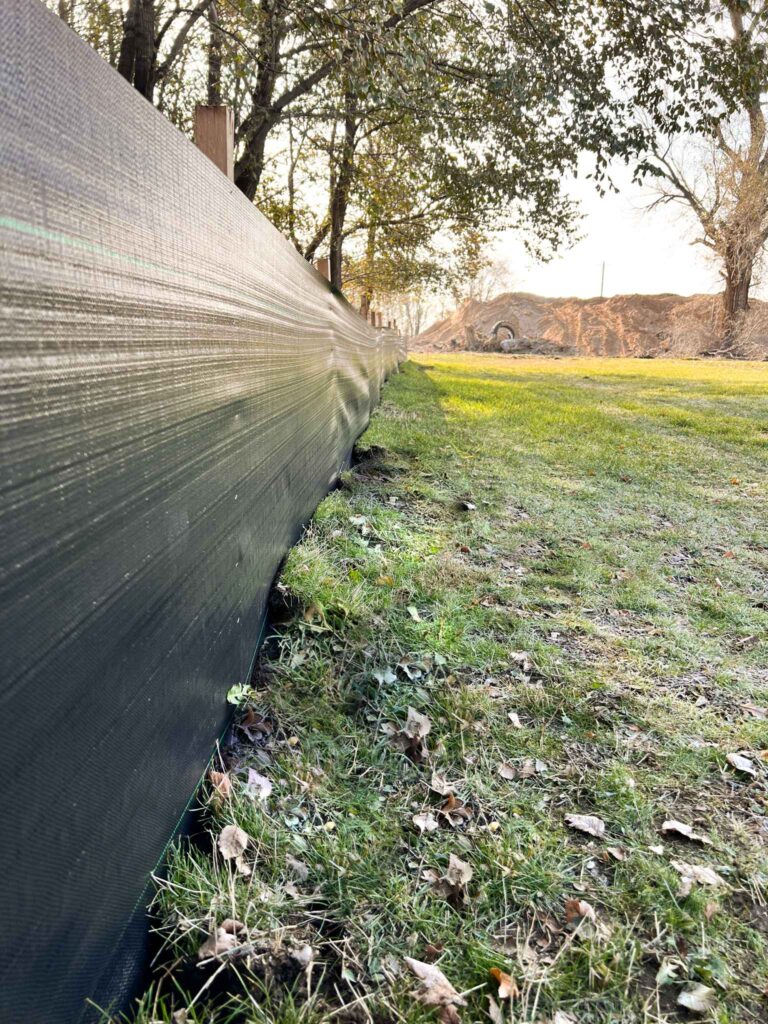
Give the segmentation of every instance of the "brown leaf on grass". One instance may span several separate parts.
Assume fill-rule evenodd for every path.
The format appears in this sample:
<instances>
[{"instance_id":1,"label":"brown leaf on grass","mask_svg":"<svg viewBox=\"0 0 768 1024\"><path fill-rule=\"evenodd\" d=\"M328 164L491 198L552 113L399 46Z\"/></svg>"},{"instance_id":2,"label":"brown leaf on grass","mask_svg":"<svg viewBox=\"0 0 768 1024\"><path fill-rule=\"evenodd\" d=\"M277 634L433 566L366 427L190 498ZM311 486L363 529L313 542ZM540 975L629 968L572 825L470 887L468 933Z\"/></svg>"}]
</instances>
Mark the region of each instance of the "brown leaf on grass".
<instances>
[{"instance_id":1,"label":"brown leaf on grass","mask_svg":"<svg viewBox=\"0 0 768 1024\"><path fill-rule=\"evenodd\" d=\"M428 833L436 830L440 827L437 820L431 812L428 811L413 815L412 820L414 824L419 830L420 834Z\"/></svg>"},{"instance_id":2,"label":"brown leaf on grass","mask_svg":"<svg viewBox=\"0 0 768 1024\"><path fill-rule=\"evenodd\" d=\"M232 790L231 781L228 774L212 770L209 773L209 779L214 791L214 795L224 799L228 798L231 794Z\"/></svg>"},{"instance_id":3,"label":"brown leaf on grass","mask_svg":"<svg viewBox=\"0 0 768 1024\"><path fill-rule=\"evenodd\" d=\"M754 718L761 720L768 720L768 709L751 703L745 703L740 705L741 709Z\"/></svg>"},{"instance_id":4,"label":"brown leaf on grass","mask_svg":"<svg viewBox=\"0 0 768 1024\"><path fill-rule=\"evenodd\" d=\"M612 858L617 861L626 861L627 851L621 847L613 846L606 848L605 852Z\"/></svg>"},{"instance_id":5,"label":"brown leaf on grass","mask_svg":"<svg viewBox=\"0 0 768 1024\"><path fill-rule=\"evenodd\" d=\"M449 903L457 908L461 907L467 900L466 886L473 877L473 871L471 866L453 854L449 858L449 864L445 874L441 876L437 869L429 868L422 873L422 878L430 883L438 894L446 898Z\"/></svg>"},{"instance_id":6,"label":"brown leaf on grass","mask_svg":"<svg viewBox=\"0 0 768 1024\"><path fill-rule=\"evenodd\" d=\"M511 710L508 714L508 718L515 729L520 729L524 728L518 714Z\"/></svg>"},{"instance_id":7,"label":"brown leaf on grass","mask_svg":"<svg viewBox=\"0 0 768 1024\"><path fill-rule=\"evenodd\" d=\"M669 863L681 875L681 883L677 895L681 898L689 895L694 883L712 886L725 885L726 881L713 869L705 865L700 865L674 860Z\"/></svg>"},{"instance_id":8,"label":"brown leaf on grass","mask_svg":"<svg viewBox=\"0 0 768 1024\"><path fill-rule=\"evenodd\" d=\"M510 651L510 659L526 673L529 673L533 671L533 663L530 654L525 651Z\"/></svg>"},{"instance_id":9,"label":"brown leaf on grass","mask_svg":"<svg viewBox=\"0 0 768 1024\"><path fill-rule=\"evenodd\" d=\"M500 1000L511 999L517 998L520 993L517 985L514 979L508 974L495 967L489 970L489 974L498 983L498 996Z\"/></svg>"},{"instance_id":10,"label":"brown leaf on grass","mask_svg":"<svg viewBox=\"0 0 768 1024\"><path fill-rule=\"evenodd\" d=\"M272 782L267 778L249 767L247 780L244 790L247 797L260 802L266 802L272 791L273 787Z\"/></svg>"},{"instance_id":11,"label":"brown leaf on grass","mask_svg":"<svg viewBox=\"0 0 768 1024\"><path fill-rule=\"evenodd\" d=\"M409 706L405 725L401 730L393 723L386 723L382 729L391 737L392 744L415 762L419 763L427 759L429 753L425 738L430 732L432 723L428 716L420 714Z\"/></svg>"},{"instance_id":12,"label":"brown leaf on grass","mask_svg":"<svg viewBox=\"0 0 768 1024\"><path fill-rule=\"evenodd\" d=\"M574 898L566 901L565 906L565 916L567 925L575 932L585 938L595 939L600 942L607 940L611 933L611 927L598 918L597 913L592 905L587 901Z\"/></svg>"},{"instance_id":13,"label":"brown leaf on grass","mask_svg":"<svg viewBox=\"0 0 768 1024\"><path fill-rule=\"evenodd\" d=\"M444 776L433 771L429 785L430 790L444 797L455 793L455 787L446 780Z\"/></svg>"},{"instance_id":14,"label":"brown leaf on grass","mask_svg":"<svg viewBox=\"0 0 768 1024\"><path fill-rule=\"evenodd\" d=\"M304 967L308 967L314 960L314 950L312 946L308 944L303 945L303 946L293 949L290 954L291 958Z\"/></svg>"},{"instance_id":15,"label":"brown leaf on grass","mask_svg":"<svg viewBox=\"0 0 768 1024\"><path fill-rule=\"evenodd\" d=\"M504 1017L502 1009L492 996L488 994L487 998L489 1004L487 1012L492 1024L504 1024Z\"/></svg>"},{"instance_id":16,"label":"brown leaf on grass","mask_svg":"<svg viewBox=\"0 0 768 1024\"><path fill-rule=\"evenodd\" d=\"M584 919L596 921L596 913L591 904L583 900L573 898L567 900L565 904L565 916L567 924L579 923Z\"/></svg>"},{"instance_id":17,"label":"brown leaf on grass","mask_svg":"<svg viewBox=\"0 0 768 1024\"><path fill-rule=\"evenodd\" d=\"M271 721L259 714L252 708L248 708L245 715L242 720L238 723L237 728L243 732L252 743L264 740L270 736L275 729Z\"/></svg>"},{"instance_id":18,"label":"brown leaf on grass","mask_svg":"<svg viewBox=\"0 0 768 1024\"><path fill-rule=\"evenodd\" d=\"M565 816L565 823L571 828L591 835L595 837L600 838L605 834L605 822L597 816L576 814L569 814Z\"/></svg>"},{"instance_id":19,"label":"brown leaf on grass","mask_svg":"<svg viewBox=\"0 0 768 1024\"><path fill-rule=\"evenodd\" d=\"M707 902L704 908L704 915L707 921L711 921L714 916L720 911L720 906L718 902L714 900Z\"/></svg>"},{"instance_id":20,"label":"brown leaf on grass","mask_svg":"<svg viewBox=\"0 0 768 1024\"><path fill-rule=\"evenodd\" d=\"M287 854L285 859L287 868L301 881L306 881L309 875L309 867L303 862L290 854Z\"/></svg>"},{"instance_id":21,"label":"brown leaf on grass","mask_svg":"<svg viewBox=\"0 0 768 1024\"><path fill-rule=\"evenodd\" d=\"M695 833L692 826L676 820L668 820L663 822L660 831L665 835L675 835L693 842L697 842L706 845L713 845L711 841L705 836Z\"/></svg>"},{"instance_id":22,"label":"brown leaf on grass","mask_svg":"<svg viewBox=\"0 0 768 1024\"><path fill-rule=\"evenodd\" d=\"M452 793L448 795L445 802L437 811L438 815L444 817L452 827L457 827L470 819L473 814L472 810L461 800Z\"/></svg>"},{"instance_id":23,"label":"brown leaf on grass","mask_svg":"<svg viewBox=\"0 0 768 1024\"><path fill-rule=\"evenodd\" d=\"M442 944L435 944L429 943L424 950L424 956L427 963L432 963L440 957L445 950L445 946Z\"/></svg>"},{"instance_id":24,"label":"brown leaf on grass","mask_svg":"<svg viewBox=\"0 0 768 1024\"><path fill-rule=\"evenodd\" d=\"M246 931L246 925L240 920L233 918L225 918L219 927L229 934L236 935Z\"/></svg>"},{"instance_id":25,"label":"brown leaf on grass","mask_svg":"<svg viewBox=\"0 0 768 1024\"><path fill-rule=\"evenodd\" d=\"M757 777L757 772L753 763L746 757L737 753L728 753L726 759L731 766L738 771L753 777Z\"/></svg>"},{"instance_id":26,"label":"brown leaf on grass","mask_svg":"<svg viewBox=\"0 0 768 1024\"><path fill-rule=\"evenodd\" d=\"M249 837L242 829L235 825L228 825L223 828L218 838L218 847L222 856L226 859L236 859L242 856L248 845L249 841Z\"/></svg>"},{"instance_id":27,"label":"brown leaf on grass","mask_svg":"<svg viewBox=\"0 0 768 1024\"><path fill-rule=\"evenodd\" d=\"M229 952L238 947L240 943L236 935L226 930L222 927L213 927L206 941L198 948L197 957L200 961L212 958L221 958Z\"/></svg>"},{"instance_id":28,"label":"brown leaf on grass","mask_svg":"<svg viewBox=\"0 0 768 1024\"><path fill-rule=\"evenodd\" d=\"M471 866L453 854L449 855L449 865L445 876L449 883L456 886L465 886L472 879L473 873Z\"/></svg>"},{"instance_id":29,"label":"brown leaf on grass","mask_svg":"<svg viewBox=\"0 0 768 1024\"><path fill-rule=\"evenodd\" d=\"M685 988L679 995L677 1000L677 1004L695 1013L701 1014L706 1013L716 1007L717 1003L716 993L714 989L701 984L693 984Z\"/></svg>"},{"instance_id":30,"label":"brown leaf on grass","mask_svg":"<svg viewBox=\"0 0 768 1024\"><path fill-rule=\"evenodd\" d=\"M459 1018L456 1008L465 1006L466 1002L438 967L406 956L404 961L409 970L421 981L419 986L411 995L423 1005L429 1007L438 1007L440 1020L445 1024L458 1024Z\"/></svg>"},{"instance_id":31,"label":"brown leaf on grass","mask_svg":"<svg viewBox=\"0 0 768 1024\"><path fill-rule=\"evenodd\" d=\"M537 759L530 758L526 758L518 765L512 764L508 762L502 762L497 769L499 775L506 780L510 781L528 778L532 777L546 770L546 766L544 762Z\"/></svg>"}]
</instances>

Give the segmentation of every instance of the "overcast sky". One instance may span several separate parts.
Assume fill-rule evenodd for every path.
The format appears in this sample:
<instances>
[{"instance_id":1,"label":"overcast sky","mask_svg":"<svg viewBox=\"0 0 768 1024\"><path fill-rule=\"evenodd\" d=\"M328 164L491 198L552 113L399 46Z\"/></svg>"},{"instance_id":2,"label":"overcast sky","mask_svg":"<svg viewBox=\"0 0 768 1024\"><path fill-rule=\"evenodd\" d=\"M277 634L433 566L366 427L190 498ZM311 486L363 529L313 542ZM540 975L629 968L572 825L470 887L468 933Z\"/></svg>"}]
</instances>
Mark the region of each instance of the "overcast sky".
<instances>
[{"instance_id":1,"label":"overcast sky","mask_svg":"<svg viewBox=\"0 0 768 1024\"><path fill-rule=\"evenodd\" d=\"M613 174L622 191L600 198L590 181L578 180L568 187L569 194L580 201L585 218L580 229L583 240L548 264L535 264L512 233L503 235L496 251L512 268L512 289L548 296L592 297L600 294L601 264L605 261L605 295L672 292L685 295L703 292L713 293L721 290L722 286L716 267L708 258L702 246L689 244L696 234L692 221L675 206L661 208L651 212L647 210L649 191L633 185L628 171L621 169ZM761 295L765 290L757 287L754 294Z\"/></svg>"}]
</instances>

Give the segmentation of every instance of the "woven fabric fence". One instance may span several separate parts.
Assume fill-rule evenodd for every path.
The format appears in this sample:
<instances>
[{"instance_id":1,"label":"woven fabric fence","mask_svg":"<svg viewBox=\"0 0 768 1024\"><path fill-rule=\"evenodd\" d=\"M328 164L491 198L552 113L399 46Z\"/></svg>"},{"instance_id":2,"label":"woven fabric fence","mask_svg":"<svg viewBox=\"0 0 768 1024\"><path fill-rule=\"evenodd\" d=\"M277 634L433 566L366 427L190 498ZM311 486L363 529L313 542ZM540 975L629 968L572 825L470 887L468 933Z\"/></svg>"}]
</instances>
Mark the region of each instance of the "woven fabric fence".
<instances>
[{"instance_id":1,"label":"woven fabric fence","mask_svg":"<svg viewBox=\"0 0 768 1024\"><path fill-rule=\"evenodd\" d=\"M226 691L248 675L262 626L266 596L280 561L336 477L378 399L382 383L404 355L396 335L370 327L194 146L37 0L2 0L0 15L0 402L3 429L0 750L4 788L0 1018L9 1024L67 1024L96 1017L84 1000L123 1001L144 962L148 885L227 719Z\"/></svg>"}]
</instances>

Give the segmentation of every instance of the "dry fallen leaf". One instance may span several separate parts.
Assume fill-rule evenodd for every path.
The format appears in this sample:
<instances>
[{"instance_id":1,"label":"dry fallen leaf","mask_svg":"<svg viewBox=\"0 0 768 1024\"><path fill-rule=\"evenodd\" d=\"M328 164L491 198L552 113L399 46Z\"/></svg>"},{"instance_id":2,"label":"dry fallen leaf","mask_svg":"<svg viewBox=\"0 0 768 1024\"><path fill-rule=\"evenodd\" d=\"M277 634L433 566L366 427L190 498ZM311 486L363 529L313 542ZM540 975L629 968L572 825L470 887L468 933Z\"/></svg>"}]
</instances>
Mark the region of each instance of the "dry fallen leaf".
<instances>
[{"instance_id":1,"label":"dry fallen leaf","mask_svg":"<svg viewBox=\"0 0 768 1024\"><path fill-rule=\"evenodd\" d=\"M314 958L314 950L312 946L308 944L292 950L290 954L292 958L302 966L307 967L311 964Z\"/></svg>"},{"instance_id":2,"label":"dry fallen leaf","mask_svg":"<svg viewBox=\"0 0 768 1024\"><path fill-rule=\"evenodd\" d=\"M472 879L473 873L471 866L453 854L449 855L449 865L445 877L448 882L452 885L459 886L464 886Z\"/></svg>"},{"instance_id":3,"label":"dry fallen leaf","mask_svg":"<svg viewBox=\"0 0 768 1024\"><path fill-rule=\"evenodd\" d=\"M444 797L455 793L455 788L452 784L448 783L444 776L436 772L433 772L429 786L430 790Z\"/></svg>"},{"instance_id":4,"label":"dry fallen leaf","mask_svg":"<svg viewBox=\"0 0 768 1024\"><path fill-rule=\"evenodd\" d=\"M431 721L428 716L419 713L409 706L405 725L401 730L393 723L387 723L382 727L384 732L390 736L392 744L417 763L427 759L429 752L425 739L431 729Z\"/></svg>"},{"instance_id":5,"label":"dry fallen leaf","mask_svg":"<svg viewBox=\"0 0 768 1024\"><path fill-rule=\"evenodd\" d=\"M451 793L448 796L445 802L437 811L438 815L442 816L448 821L451 826L456 827L468 821L472 816L473 812L464 802Z\"/></svg>"},{"instance_id":6,"label":"dry fallen leaf","mask_svg":"<svg viewBox=\"0 0 768 1024\"><path fill-rule=\"evenodd\" d=\"M523 728L521 721L518 714L513 711L508 712L508 717L514 728L519 729Z\"/></svg>"},{"instance_id":7,"label":"dry fallen leaf","mask_svg":"<svg viewBox=\"0 0 768 1024\"><path fill-rule=\"evenodd\" d=\"M225 799L230 796L232 790L230 776L226 773L211 770L209 773L209 779L214 789L216 795Z\"/></svg>"},{"instance_id":8,"label":"dry fallen leaf","mask_svg":"<svg viewBox=\"0 0 768 1024\"><path fill-rule=\"evenodd\" d=\"M663 822L660 830L663 834L667 835L671 834L679 836L693 842L697 842L706 845L713 845L711 840L700 834L695 833L692 826L676 820L668 820Z\"/></svg>"},{"instance_id":9,"label":"dry fallen leaf","mask_svg":"<svg viewBox=\"0 0 768 1024\"><path fill-rule=\"evenodd\" d=\"M533 663L530 654L525 651L510 651L510 659L514 662L526 673L530 673L533 669Z\"/></svg>"},{"instance_id":10,"label":"dry fallen leaf","mask_svg":"<svg viewBox=\"0 0 768 1024\"><path fill-rule=\"evenodd\" d=\"M498 985L498 996L500 1000L511 999L517 998L520 993L517 985L514 979L508 974L495 967L489 970L489 974L495 979Z\"/></svg>"},{"instance_id":11,"label":"dry fallen leaf","mask_svg":"<svg viewBox=\"0 0 768 1024\"><path fill-rule=\"evenodd\" d=\"M432 832L439 828L439 824L437 820L430 811L417 814L412 817L413 822L419 830L421 834Z\"/></svg>"},{"instance_id":12,"label":"dry fallen leaf","mask_svg":"<svg viewBox=\"0 0 768 1024\"><path fill-rule=\"evenodd\" d=\"M412 994L423 1006L438 1007L440 1011L440 1018L443 1024L458 1024L459 1016L455 1008L459 1006L465 1006L466 1002L438 967L406 956L403 961L411 971L421 982L420 986Z\"/></svg>"},{"instance_id":13,"label":"dry fallen leaf","mask_svg":"<svg viewBox=\"0 0 768 1024\"><path fill-rule=\"evenodd\" d=\"M437 893L445 898L455 907L460 907L467 901L466 886L472 878L473 872L471 866L453 854L449 858L449 865L445 874L441 876L437 869L429 868L423 872L421 877L432 885Z\"/></svg>"},{"instance_id":14,"label":"dry fallen leaf","mask_svg":"<svg viewBox=\"0 0 768 1024\"><path fill-rule=\"evenodd\" d=\"M245 794L250 798L262 802L266 802L272 791L273 787L271 781L251 768L248 768L248 778L245 787Z\"/></svg>"},{"instance_id":15,"label":"dry fallen leaf","mask_svg":"<svg viewBox=\"0 0 768 1024\"><path fill-rule=\"evenodd\" d=\"M218 838L218 846L222 856L226 859L235 859L240 858L248 846L249 838L247 834L242 829L235 825L228 825L221 832Z\"/></svg>"},{"instance_id":16,"label":"dry fallen leaf","mask_svg":"<svg viewBox=\"0 0 768 1024\"><path fill-rule=\"evenodd\" d=\"M413 620L417 622L421 622L422 620L418 610L415 606L412 605L407 607L408 613Z\"/></svg>"},{"instance_id":17,"label":"dry fallen leaf","mask_svg":"<svg viewBox=\"0 0 768 1024\"><path fill-rule=\"evenodd\" d=\"M579 923L584 919L596 921L596 913L592 905L585 901L574 898L566 900L565 907L565 916L567 924Z\"/></svg>"},{"instance_id":18,"label":"dry fallen leaf","mask_svg":"<svg viewBox=\"0 0 768 1024\"><path fill-rule=\"evenodd\" d=\"M746 713L755 718L761 720L768 720L768 709L751 703L745 703L740 706Z\"/></svg>"},{"instance_id":19,"label":"dry fallen leaf","mask_svg":"<svg viewBox=\"0 0 768 1024\"><path fill-rule=\"evenodd\" d=\"M289 870L302 882L307 880L309 873L309 867L303 862L290 854L286 854L286 864Z\"/></svg>"},{"instance_id":20,"label":"dry fallen leaf","mask_svg":"<svg viewBox=\"0 0 768 1024\"><path fill-rule=\"evenodd\" d=\"M436 944L428 943L424 950L424 955L426 959L426 962L432 963L440 957L445 950L445 946L442 944Z\"/></svg>"},{"instance_id":21,"label":"dry fallen leaf","mask_svg":"<svg viewBox=\"0 0 768 1024\"><path fill-rule=\"evenodd\" d=\"M694 984L684 989L679 995L677 1000L677 1004L695 1013L705 1013L715 1008L717 1002L715 990L702 984Z\"/></svg>"},{"instance_id":22,"label":"dry fallen leaf","mask_svg":"<svg viewBox=\"0 0 768 1024\"><path fill-rule=\"evenodd\" d=\"M499 1005L491 995L486 996L489 1004L488 1009L488 1015L492 1023L493 1024L504 1024L504 1019L503 1012Z\"/></svg>"},{"instance_id":23,"label":"dry fallen leaf","mask_svg":"<svg viewBox=\"0 0 768 1024\"><path fill-rule=\"evenodd\" d=\"M606 853L610 855L614 859L618 861L624 861L627 855L626 850L620 847L613 846L606 849Z\"/></svg>"},{"instance_id":24,"label":"dry fallen leaf","mask_svg":"<svg viewBox=\"0 0 768 1024\"><path fill-rule=\"evenodd\" d=\"M222 926L218 928L213 928L207 939L198 949L197 958L202 961L211 958L220 958L227 953L238 947L239 942L236 936L230 932L226 931Z\"/></svg>"},{"instance_id":25,"label":"dry fallen leaf","mask_svg":"<svg viewBox=\"0 0 768 1024\"><path fill-rule=\"evenodd\" d=\"M565 816L566 824L571 828L591 835L601 839L605 832L605 824L603 820L596 816L590 815L570 814Z\"/></svg>"},{"instance_id":26,"label":"dry fallen leaf","mask_svg":"<svg viewBox=\"0 0 768 1024\"><path fill-rule=\"evenodd\" d=\"M507 762L502 762L497 769L498 773L503 779L511 781L518 777L517 770L515 767Z\"/></svg>"},{"instance_id":27,"label":"dry fallen leaf","mask_svg":"<svg viewBox=\"0 0 768 1024\"><path fill-rule=\"evenodd\" d=\"M226 932L233 935L237 935L246 930L246 926L243 922L233 918L225 918L219 927Z\"/></svg>"},{"instance_id":28,"label":"dry fallen leaf","mask_svg":"<svg viewBox=\"0 0 768 1024\"><path fill-rule=\"evenodd\" d=\"M742 755L735 753L729 753L726 759L730 765L738 771L753 777L757 777L757 772L752 761Z\"/></svg>"},{"instance_id":29,"label":"dry fallen leaf","mask_svg":"<svg viewBox=\"0 0 768 1024\"><path fill-rule=\"evenodd\" d=\"M572 1015L564 1011L558 1010L552 1018L550 1024L577 1024L577 1019Z\"/></svg>"},{"instance_id":30,"label":"dry fallen leaf","mask_svg":"<svg viewBox=\"0 0 768 1024\"><path fill-rule=\"evenodd\" d=\"M686 896L690 893L694 882L705 885L715 886L728 884L714 869L704 865L697 865L674 860L669 863L681 875L681 884L677 894L679 898Z\"/></svg>"}]
</instances>

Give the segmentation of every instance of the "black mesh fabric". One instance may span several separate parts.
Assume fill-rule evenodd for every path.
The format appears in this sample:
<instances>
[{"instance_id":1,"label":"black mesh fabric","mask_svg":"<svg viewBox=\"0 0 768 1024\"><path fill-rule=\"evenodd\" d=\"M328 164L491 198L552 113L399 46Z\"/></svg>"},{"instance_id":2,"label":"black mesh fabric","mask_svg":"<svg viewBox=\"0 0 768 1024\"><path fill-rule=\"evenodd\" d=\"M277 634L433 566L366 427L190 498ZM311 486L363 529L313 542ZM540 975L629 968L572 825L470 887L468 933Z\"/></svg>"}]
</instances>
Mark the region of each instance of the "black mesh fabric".
<instances>
[{"instance_id":1,"label":"black mesh fabric","mask_svg":"<svg viewBox=\"0 0 768 1024\"><path fill-rule=\"evenodd\" d=\"M0 1010L2 1024L69 1024L89 1017L85 998L121 1002L140 968L148 878L176 827L227 717L226 691L249 673L271 581L280 560L344 463L378 396L382 382L402 356L398 337L369 327L194 146L37 0L1 0L0 7L0 393L3 432L0 747L4 793Z\"/></svg>"}]
</instances>

